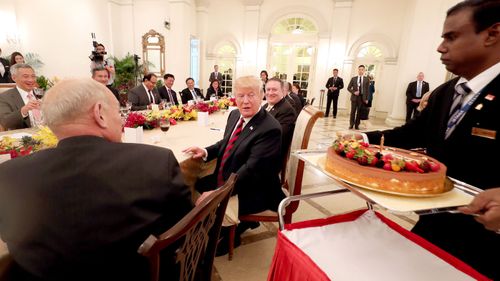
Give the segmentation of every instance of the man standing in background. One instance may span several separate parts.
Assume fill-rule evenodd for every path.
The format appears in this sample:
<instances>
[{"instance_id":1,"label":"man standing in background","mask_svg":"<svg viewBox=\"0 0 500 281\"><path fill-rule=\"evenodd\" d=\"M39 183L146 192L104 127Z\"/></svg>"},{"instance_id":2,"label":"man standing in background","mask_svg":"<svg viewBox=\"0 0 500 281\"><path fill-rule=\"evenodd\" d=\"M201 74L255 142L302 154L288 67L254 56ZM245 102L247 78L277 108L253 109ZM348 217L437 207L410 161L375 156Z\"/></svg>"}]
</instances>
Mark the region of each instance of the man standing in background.
<instances>
[{"instance_id":1,"label":"man standing in background","mask_svg":"<svg viewBox=\"0 0 500 281\"><path fill-rule=\"evenodd\" d=\"M338 69L334 68L336 69L333 69L333 76L329 78L327 82L325 87L328 89L327 96L327 101L325 117L328 117L329 115L331 104L333 101L333 110L332 114L334 119L336 118L337 114L337 109L339 93L341 89L343 89L344 85L342 77L338 77Z\"/></svg>"},{"instance_id":2,"label":"man standing in background","mask_svg":"<svg viewBox=\"0 0 500 281\"><path fill-rule=\"evenodd\" d=\"M351 94L351 103L350 124L349 129L353 129L353 126L357 130L359 130L361 108L363 105L363 103L368 104L369 84L369 78L364 76L365 68L364 64L358 67L358 76L352 77L352 78L348 86L348 90Z\"/></svg>"},{"instance_id":3,"label":"man standing in background","mask_svg":"<svg viewBox=\"0 0 500 281\"><path fill-rule=\"evenodd\" d=\"M418 114L417 108L420 103L422 96L429 91L429 82L423 81L424 77L424 72L419 72L417 76L417 80L413 82L409 83L406 92L406 96L407 98L406 103L407 107L406 122L407 122L411 119L413 115Z\"/></svg>"},{"instance_id":4,"label":"man standing in background","mask_svg":"<svg viewBox=\"0 0 500 281\"><path fill-rule=\"evenodd\" d=\"M4 59L5 58L0 57L0 83L9 83L11 82L10 77L10 72L9 70L10 66L8 60ZM2 50L0 48L0 55L2 54Z\"/></svg>"},{"instance_id":5,"label":"man standing in background","mask_svg":"<svg viewBox=\"0 0 500 281\"><path fill-rule=\"evenodd\" d=\"M222 75L223 74L218 71L218 65L214 65L214 71L210 74L209 81L210 83L215 80L222 81L223 78Z\"/></svg>"}]
</instances>

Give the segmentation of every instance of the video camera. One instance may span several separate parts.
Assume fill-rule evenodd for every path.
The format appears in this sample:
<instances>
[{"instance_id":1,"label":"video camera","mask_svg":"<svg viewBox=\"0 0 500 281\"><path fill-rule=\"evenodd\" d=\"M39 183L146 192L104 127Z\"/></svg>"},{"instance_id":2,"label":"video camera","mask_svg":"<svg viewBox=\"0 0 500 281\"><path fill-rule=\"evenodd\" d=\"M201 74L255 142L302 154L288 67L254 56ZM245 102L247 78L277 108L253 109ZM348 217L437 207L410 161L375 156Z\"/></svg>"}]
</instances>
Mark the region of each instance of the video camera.
<instances>
[{"instance_id":1,"label":"video camera","mask_svg":"<svg viewBox=\"0 0 500 281\"><path fill-rule=\"evenodd\" d=\"M103 62L104 58L104 54L105 55L108 53L106 52L99 52L97 51L98 43L96 40L95 33L91 33L92 42L93 48L94 48L89 57L91 61L93 61L97 63L99 63Z\"/></svg>"}]
</instances>

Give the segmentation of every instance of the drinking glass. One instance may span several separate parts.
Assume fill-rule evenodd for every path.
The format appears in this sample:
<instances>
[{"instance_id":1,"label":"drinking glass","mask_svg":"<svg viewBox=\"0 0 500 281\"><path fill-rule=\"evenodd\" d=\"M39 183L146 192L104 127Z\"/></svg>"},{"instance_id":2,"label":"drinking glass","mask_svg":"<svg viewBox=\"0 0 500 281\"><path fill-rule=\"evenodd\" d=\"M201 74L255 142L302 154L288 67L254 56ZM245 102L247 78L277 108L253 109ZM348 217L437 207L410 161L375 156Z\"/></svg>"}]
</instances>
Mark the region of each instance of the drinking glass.
<instances>
[{"instance_id":1,"label":"drinking glass","mask_svg":"<svg viewBox=\"0 0 500 281\"><path fill-rule=\"evenodd\" d=\"M170 122L169 118L164 118L160 119L159 123L161 131L164 132L164 135L166 139L166 134L170 127Z\"/></svg>"},{"instance_id":2,"label":"drinking glass","mask_svg":"<svg viewBox=\"0 0 500 281\"><path fill-rule=\"evenodd\" d=\"M33 89L33 93L35 97L39 100L41 100L43 98L44 94L45 93L43 89L38 88L34 88L36 89Z\"/></svg>"}]
</instances>

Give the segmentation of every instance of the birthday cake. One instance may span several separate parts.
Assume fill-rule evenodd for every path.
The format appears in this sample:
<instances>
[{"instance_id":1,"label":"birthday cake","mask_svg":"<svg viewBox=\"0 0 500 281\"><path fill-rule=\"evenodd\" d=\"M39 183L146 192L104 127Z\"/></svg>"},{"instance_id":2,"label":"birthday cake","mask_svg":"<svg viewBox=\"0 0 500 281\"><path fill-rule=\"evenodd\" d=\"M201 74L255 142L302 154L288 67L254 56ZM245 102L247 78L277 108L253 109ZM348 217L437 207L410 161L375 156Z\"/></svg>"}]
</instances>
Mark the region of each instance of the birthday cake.
<instances>
[{"instance_id":1,"label":"birthday cake","mask_svg":"<svg viewBox=\"0 0 500 281\"><path fill-rule=\"evenodd\" d=\"M337 141L328 149L325 169L330 173L346 181L365 188L399 194L418 195L428 195L444 193L450 189L445 183L446 171L446 166L435 159L421 154L410 151L397 148L387 147L380 148L380 146L374 145L370 145L364 142L356 140L345 140L341 141Z\"/></svg>"}]
</instances>

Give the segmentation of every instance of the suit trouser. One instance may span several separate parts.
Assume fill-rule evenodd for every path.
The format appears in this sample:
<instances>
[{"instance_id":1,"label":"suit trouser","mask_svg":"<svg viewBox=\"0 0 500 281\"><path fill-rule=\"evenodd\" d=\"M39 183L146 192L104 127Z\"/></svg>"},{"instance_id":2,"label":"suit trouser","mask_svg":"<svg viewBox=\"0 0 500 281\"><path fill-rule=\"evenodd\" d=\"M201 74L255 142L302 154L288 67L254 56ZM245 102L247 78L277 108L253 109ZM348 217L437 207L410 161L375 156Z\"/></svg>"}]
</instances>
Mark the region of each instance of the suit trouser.
<instances>
[{"instance_id":1,"label":"suit trouser","mask_svg":"<svg viewBox=\"0 0 500 281\"><path fill-rule=\"evenodd\" d=\"M412 115L415 116L418 114L417 108L419 104L420 103L409 102L411 103L407 103L406 122L410 121L412 117Z\"/></svg>"},{"instance_id":2,"label":"suit trouser","mask_svg":"<svg viewBox=\"0 0 500 281\"><path fill-rule=\"evenodd\" d=\"M351 99L351 104L350 123L350 127L356 126L354 127L359 127L360 121L360 117L362 103L362 99L361 96L356 96L354 101L352 100Z\"/></svg>"},{"instance_id":3,"label":"suit trouser","mask_svg":"<svg viewBox=\"0 0 500 281\"><path fill-rule=\"evenodd\" d=\"M338 102L338 94L332 94L327 96L327 104L326 108L325 117L327 117L329 116L330 108L333 101L333 109L332 113L333 117L335 117L337 116Z\"/></svg>"}]
</instances>

